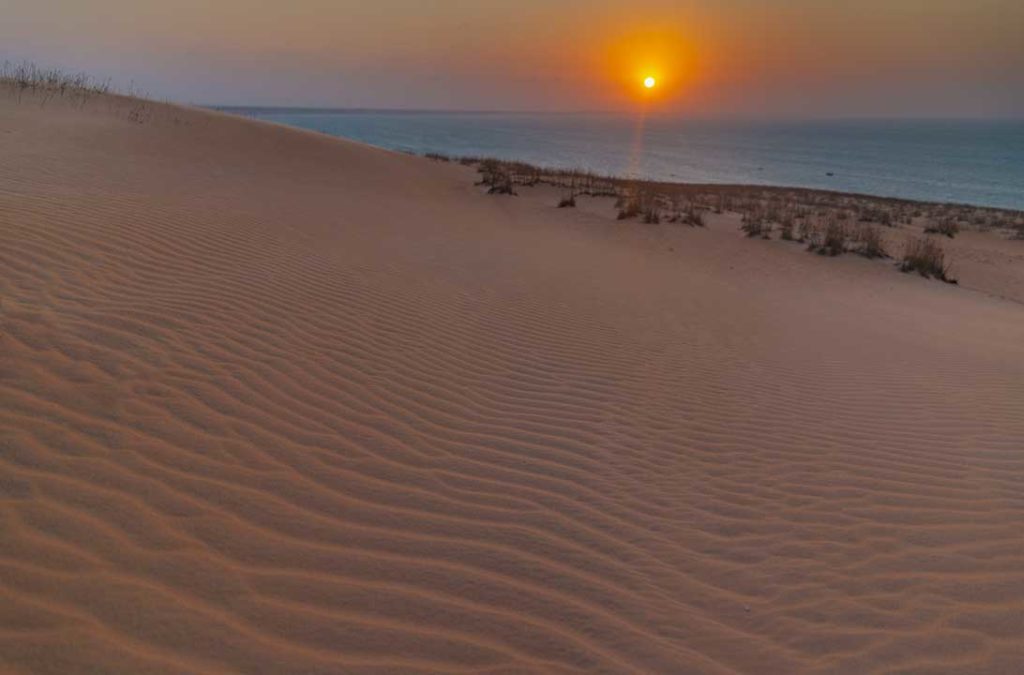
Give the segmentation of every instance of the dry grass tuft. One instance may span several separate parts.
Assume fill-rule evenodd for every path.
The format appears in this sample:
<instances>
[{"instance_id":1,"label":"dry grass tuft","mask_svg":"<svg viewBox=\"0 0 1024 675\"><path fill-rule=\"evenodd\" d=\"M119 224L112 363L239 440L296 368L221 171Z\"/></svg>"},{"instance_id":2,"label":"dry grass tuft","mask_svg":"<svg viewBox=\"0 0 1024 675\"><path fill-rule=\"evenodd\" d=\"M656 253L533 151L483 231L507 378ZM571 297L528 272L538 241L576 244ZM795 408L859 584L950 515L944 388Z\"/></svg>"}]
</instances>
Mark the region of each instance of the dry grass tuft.
<instances>
[{"instance_id":1,"label":"dry grass tuft","mask_svg":"<svg viewBox=\"0 0 1024 675\"><path fill-rule=\"evenodd\" d=\"M953 239L960 230L960 227L957 221L952 218L946 217L938 220L928 225L924 230L926 233L941 234Z\"/></svg>"},{"instance_id":2,"label":"dry grass tuft","mask_svg":"<svg viewBox=\"0 0 1024 675\"><path fill-rule=\"evenodd\" d=\"M669 219L669 222L689 225L692 227L705 227L706 225L702 209L692 202L688 202L682 203L678 198L672 199L672 214Z\"/></svg>"},{"instance_id":3,"label":"dry grass tuft","mask_svg":"<svg viewBox=\"0 0 1024 675\"><path fill-rule=\"evenodd\" d=\"M858 229L855 239L857 247L856 252L865 257L870 258L884 258L889 257L884 246L884 242L879 226L864 224Z\"/></svg>"},{"instance_id":4,"label":"dry grass tuft","mask_svg":"<svg viewBox=\"0 0 1024 675\"><path fill-rule=\"evenodd\" d=\"M945 260L945 255L941 246L931 238L925 237L920 237L907 242L900 266L900 270L904 272L917 272L925 278L933 277L951 283L956 283L956 280L950 277L950 266Z\"/></svg>"},{"instance_id":5,"label":"dry grass tuft","mask_svg":"<svg viewBox=\"0 0 1024 675\"><path fill-rule=\"evenodd\" d=\"M741 229L749 238L760 237L764 239L770 239L771 229L771 224L762 212L757 211L744 214L741 223Z\"/></svg>"},{"instance_id":6,"label":"dry grass tuft","mask_svg":"<svg viewBox=\"0 0 1024 675\"><path fill-rule=\"evenodd\" d=\"M616 206L618 210L617 219L624 220L640 216L643 222L647 224L657 224L661 222L661 207L659 197L655 192L640 187L632 186L617 198Z\"/></svg>"},{"instance_id":7,"label":"dry grass tuft","mask_svg":"<svg viewBox=\"0 0 1024 675\"><path fill-rule=\"evenodd\" d=\"M817 223L810 227L807 238L808 244L808 250L822 255L837 256L847 251L849 238L848 226L837 218L831 215L825 219L825 224Z\"/></svg>"},{"instance_id":8,"label":"dry grass tuft","mask_svg":"<svg viewBox=\"0 0 1024 675\"><path fill-rule=\"evenodd\" d=\"M508 165L498 160L487 159L482 161L479 168L481 179L477 184L487 186L488 188L488 194L497 194L516 195L514 188L514 177Z\"/></svg>"}]
</instances>

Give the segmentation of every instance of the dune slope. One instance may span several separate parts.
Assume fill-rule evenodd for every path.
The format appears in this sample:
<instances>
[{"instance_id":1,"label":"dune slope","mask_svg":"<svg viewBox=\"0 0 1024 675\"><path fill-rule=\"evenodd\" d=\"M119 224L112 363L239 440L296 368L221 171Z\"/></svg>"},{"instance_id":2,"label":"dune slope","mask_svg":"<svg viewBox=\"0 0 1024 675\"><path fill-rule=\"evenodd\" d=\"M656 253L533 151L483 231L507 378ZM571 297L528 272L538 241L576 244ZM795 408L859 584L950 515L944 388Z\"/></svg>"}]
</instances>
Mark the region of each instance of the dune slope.
<instances>
[{"instance_id":1,"label":"dune slope","mask_svg":"<svg viewBox=\"0 0 1024 675\"><path fill-rule=\"evenodd\" d=\"M117 112L118 105L42 106L0 98L0 663L12 672L253 673L459 672L859 673L880 672L1021 672L1024 660L1024 309L1017 303L892 272L864 259L831 261L743 239L733 227L696 230L617 225L585 210L562 212L536 199L482 196L465 169L212 113L158 107L141 125Z\"/></svg>"}]
</instances>

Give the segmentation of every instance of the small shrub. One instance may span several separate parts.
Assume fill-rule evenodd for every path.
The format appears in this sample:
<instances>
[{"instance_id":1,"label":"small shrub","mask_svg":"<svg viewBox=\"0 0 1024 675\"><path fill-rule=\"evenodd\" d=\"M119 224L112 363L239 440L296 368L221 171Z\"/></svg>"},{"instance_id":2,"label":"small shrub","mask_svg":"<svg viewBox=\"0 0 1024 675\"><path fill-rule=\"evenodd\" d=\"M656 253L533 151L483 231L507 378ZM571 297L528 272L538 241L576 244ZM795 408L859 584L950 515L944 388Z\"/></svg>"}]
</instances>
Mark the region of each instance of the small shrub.
<instances>
[{"instance_id":1,"label":"small shrub","mask_svg":"<svg viewBox=\"0 0 1024 675\"><path fill-rule=\"evenodd\" d=\"M956 220L949 218L941 218L927 226L924 231L928 233L944 235L950 238L954 238L956 234L961 230Z\"/></svg>"},{"instance_id":2,"label":"small shrub","mask_svg":"<svg viewBox=\"0 0 1024 675\"><path fill-rule=\"evenodd\" d=\"M575 193L571 193L567 196L563 196L558 204L558 208L572 208L576 207Z\"/></svg>"},{"instance_id":3,"label":"small shrub","mask_svg":"<svg viewBox=\"0 0 1024 675\"><path fill-rule=\"evenodd\" d=\"M938 243L928 237L920 237L907 242L900 266L900 270L904 272L917 272L925 278L933 277L951 283L956 283L956 280L949 278L950 266L946 263L943 249Z\"/></svg>"}]
</instances>

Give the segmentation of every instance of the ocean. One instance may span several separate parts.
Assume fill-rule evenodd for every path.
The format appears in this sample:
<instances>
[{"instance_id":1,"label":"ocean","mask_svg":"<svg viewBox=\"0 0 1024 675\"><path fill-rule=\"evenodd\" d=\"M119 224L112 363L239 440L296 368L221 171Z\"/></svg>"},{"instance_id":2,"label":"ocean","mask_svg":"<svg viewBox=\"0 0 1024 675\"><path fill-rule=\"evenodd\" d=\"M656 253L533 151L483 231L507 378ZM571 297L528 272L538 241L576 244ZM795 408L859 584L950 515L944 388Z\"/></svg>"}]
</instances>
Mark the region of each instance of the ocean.
<instances>
[{"instance_id":1,"label":"ocean","mask_svg":"<svg viewBox=\"0 0 1024 675\"><path fill-rule=\"evenodd\" d=\"M962 203L1024 210L1024 120L842 120L791 122L712 121L605 114L556 114L360 111L257 108L223 108L231 112L339 136L398 151L514 159L552 168L582 168L606 174L676 182L772 185L816 188L931 201Z\"/></svg>"}]
</instances>

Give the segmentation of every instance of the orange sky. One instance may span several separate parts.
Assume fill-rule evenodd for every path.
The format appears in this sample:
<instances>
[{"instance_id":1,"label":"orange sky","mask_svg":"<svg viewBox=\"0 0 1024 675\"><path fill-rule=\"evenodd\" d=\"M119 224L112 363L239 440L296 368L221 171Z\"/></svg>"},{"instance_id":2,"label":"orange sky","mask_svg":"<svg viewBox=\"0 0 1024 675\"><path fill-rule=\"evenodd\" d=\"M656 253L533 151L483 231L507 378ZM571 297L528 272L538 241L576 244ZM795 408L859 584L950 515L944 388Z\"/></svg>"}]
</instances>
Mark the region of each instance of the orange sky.
<instances>
[{"instance_id":1,"label":"orange sky","mask_svg":"<svg viewBox=\"0 0 1024 675\"><path fill-rule=\"evenodd\" d=\"M748 0L692 1L474 0L273 0L182 0L159 2L140 0L8 0L0 28L0 59L26 59L108 75L125 84L130 79L154 95L191 102L374 107L550 110L621 109L638 105L643 75L656 74L660 83L646 106L698 115L776 116L889 115L1024 115L1024 3L1019 0L902 0L753 2Z\"/></svg>"}]
</instances>

